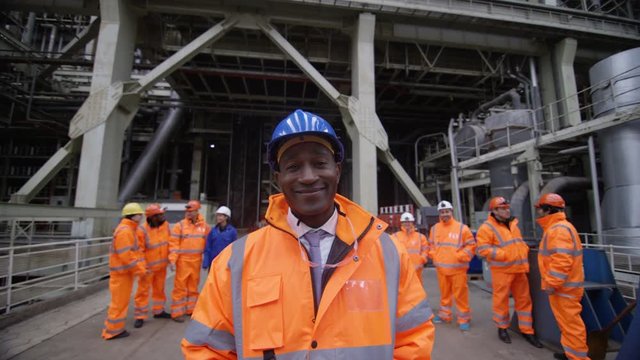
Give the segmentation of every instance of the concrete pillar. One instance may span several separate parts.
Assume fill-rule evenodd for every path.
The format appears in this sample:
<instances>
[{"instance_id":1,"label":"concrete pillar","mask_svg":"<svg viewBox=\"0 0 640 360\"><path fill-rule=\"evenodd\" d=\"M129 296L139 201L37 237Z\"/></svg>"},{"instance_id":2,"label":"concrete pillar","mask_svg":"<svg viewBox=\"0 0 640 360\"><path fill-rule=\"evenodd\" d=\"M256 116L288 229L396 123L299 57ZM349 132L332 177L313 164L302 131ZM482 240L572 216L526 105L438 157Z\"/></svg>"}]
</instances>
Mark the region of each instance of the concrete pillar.
<instances>
[{"instance_id":1,"label":"concrete pillar","mask_svg":"<svg viewBox=\"0 0 640 360\"><path fill-rule=\"evenodd\" d=\"M352 96L358 99L362 113L375 114L375 84L374 51L375 16L368 13L361 13L357 22L352 40ZM350 137L352 141L353 193L353 200L372 213L377 214L378 208L377 167L377 158L376 145L363 136L355 127L348 128ZM364 117L362 121L367 121L369 117Z\"/></svg>"},{"instance_id":2,"label":"concrete pillar","mask_svg":"<svg viewBox=\"0 0 640 360\"><path fill-rule=\"evenodd\" d=\"M550 131L559 129L558 107L556 103L557 97L555 86L555 81L553 67L552 57L551 53L547 53L539 58L539 80L543 109L543 113L545 121L545 130Z\"/></svg>"},{"instance_id":3,"label":"concrete pillar","mask_svg":"<svg viewBox=\"0 0 640 360\"><path fill-rule=\"evenodd\" d=\"M565 127L577 125L581 122L581 117L579 109L579 103L577 95L577 88L574 69L573 65L577 47L577 40L570 38L565 38L556 44L554 48L554 75L556 80L557 92L559 99L559 110L561 115L561 127Z\"/></svg>"},{"instance_id":4,"label":"concrete pillar","mask_svg":"<svg viewBox=\"0 0 640 360\"><path fill-rule=\"evenodd\" d=\"M106 208L118 208L117 201L124 131L128 121L127 115L118 109L111 114L107 121L88 131L83 136L83 140L75 202L75 207ZM126 0L102 0L100 4L101 14L101 22L96 51L91 89L92 94L116 82L130 79L137 28L137 20L132 9L128 7ZM112 224L108 222L102 225L89 220L84 226L86 234L74 233L80 236L96 236L110 234ZM99 117L97 112L89 115Z\"/></svg>"},{"instance_id":5,"label":"concrete pillar","mask_svg":"<svg viewBox=\"0 0 640 360\"><path fill-rule=\"evenodd\" d=\"M203 145L203 137L196 137L194 140L191 173L190 188L189 199L198 199L200 198L202 161Z\"/></svg>"}]
</instances>

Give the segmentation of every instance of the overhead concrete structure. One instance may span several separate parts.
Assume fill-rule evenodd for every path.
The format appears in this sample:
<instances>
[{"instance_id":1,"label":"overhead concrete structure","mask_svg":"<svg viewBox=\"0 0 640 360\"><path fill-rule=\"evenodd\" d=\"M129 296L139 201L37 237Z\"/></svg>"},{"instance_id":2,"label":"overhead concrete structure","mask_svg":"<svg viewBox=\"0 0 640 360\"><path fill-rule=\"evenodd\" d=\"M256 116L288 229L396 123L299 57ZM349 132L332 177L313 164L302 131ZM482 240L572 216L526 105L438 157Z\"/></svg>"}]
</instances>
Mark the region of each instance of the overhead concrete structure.
<instances>
[{"instance_id":1,"label":"overhead concrete structure","mask_svg":"<svg viewBox=\"0 0 640 360\"><path fill-rule=\"evenodd\" d=\"M36 125L57 129L55 156L16 171L13 159L0 164L7 174L18 172L28 183L0 175L0 190L17 202L41 201L62 196L78 206L116 208L121 169L130 169L158 127L157 116L170 108L184 111L184 118L167 153L162 145L156 162L148 162L147 180L136 179L142 190L125 192L141 199L199 197L221 204L235 198L248 208L247 218L261 218L258 210L274 190L260 156L249 155L263 145L246 141L263 141L271 123L298 107L320 114L332 122L351 150L345 166L344 192L375 214L380 206L411 202L421 206L430 204L405 169L415 162L407 145L423 135L443 132L452 117L461 119L491 99L522 83L522 104L542 105L543 109L527 109L536 115L535 139L486 153L484 148L454 166L455 177L450 178L451 164L433 163L432 178L445 189L460 187L447 184L454 179L465 187L486 186L487 180L468 170L495 159L500 166L525 164L532 195L542 186L546 154L530 149L567 143L617 122L627 121L624 114L583 124L581 110L586 66L640 41L639 22L632 11L604 7L596 12L579 4L495 3L472 3L462 0L445 2L385 1L347 1L334 3L282 0L240 3L219 1L71 2L61 4L35 0L3 3L11 9L12 22L2 28L1 46L12 51L1 53L0 58L25 71L4 85L3 105L15 111L0 119L10 128ZM245 176L240 197L217 193L218 189L231 189L232 165L230 158ZM94 39L98 21L101 25L95 56L76 53ZM458 208L481 205L470 189L464 199L454 195ZM78 14L57 24L37 11L46 11ZM232 130L256 125L262 130L240 136ZM241 201L245 194L257 202L256 209ZM220 133L228 137L213 151L206 144L221 141ZM231 156L232 143L245 154L240 157ZM79 152L80 162L76 175L74 158ZM181 95L178 102L170 97L172 90ZM28 140L17 138L19 147ZM379 160L389 168L378 167ZM420 145L429 148L430 140Z\"/></svg>"}]
</instances>

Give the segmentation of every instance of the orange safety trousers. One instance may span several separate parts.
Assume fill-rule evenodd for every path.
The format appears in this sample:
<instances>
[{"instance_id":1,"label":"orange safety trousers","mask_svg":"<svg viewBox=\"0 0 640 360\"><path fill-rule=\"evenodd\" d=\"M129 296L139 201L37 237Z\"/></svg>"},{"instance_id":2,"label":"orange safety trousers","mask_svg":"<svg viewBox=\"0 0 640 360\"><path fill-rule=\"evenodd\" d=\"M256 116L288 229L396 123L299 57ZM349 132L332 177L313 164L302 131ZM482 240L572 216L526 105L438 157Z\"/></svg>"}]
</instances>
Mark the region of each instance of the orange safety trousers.
<instances>
[{"instance_id":1,"label":"orange safety trousers","mask_svg":"<svg viewBox=\"0 0 640 360\"><path fill-rule=\"evenodd\" d=\"M110 339L125 331L125 327L127 312L132 290L135 275L131 272L119 273L111 272L109 282L109 287L111 295L111 300L108 308L107 317L104 323L105 327L102 332L102 337L105 339Z\"/></svg>"},{"instance_id":2,"label":"orange safety trousers","mask_svg":"<svg viewBox=\"0 0 640 360\"><path fill-rule=\"evenodd\" d=\"M135 309L134 313L136 319L147 319L149 310L149 294L151 289L152 307L152 311L155 316L163 312L166 299L165 290L166 267L161 269L152 271L151 273L140 277L138 281L138 287L135 296Z\"/></svg>"},{"instance_id":3,"label":"orange safety trousers","mask_svg":"<svg viewBox=\"0 0 640 360\"><path fill-rule=\"evenodd\" d=\"M450 322L452 318L452 302L455 300L457 311L457 321L459 324L468 323L471 319L471 313L469 305L469 295L466 272L462 272L451 274L445 274L439 270L437 270L437 274L439 286L441 293L440 307L438 315L442 321Z\"/></svg>"},{"instance_id":4,"label":"orange safety trousers","mask_svg":"<svg viewBox=\"0 0 640 360\"><path fill-rule=\"evenodd\" d=\"M583 295L574 297L573 295L561 294L553 294L549 296L551 308L561 332L561 341L565 354L569 359L576 360L588 360L588 350L586 338L586 329L581 316L582 307L580 302Z\"/></svg>"},{"instance_id":5,"label":"orange safety trousers","mask_svg":"<svg viewBox=\"0 0 640 360\"><path fill-rule=\"evenodd\" d=\"M192 257L194 256L180 256L176 263L176 271L173 291L172 292L171 316L175 318L186 314L191 315L194 309L199 294L198 288L200 277L200 269L202 261L202 256Z\"/></svg>"},{"instance_id":6,"label":"orange safety trousers","mask_svg":"<svg viewBox=\"0 0 640 360\"><path fill-rule=\"evenodd\" d=\"M515 308L521 333L526 334L534 334L532 312L532 304L527 274L523 272L515 273L507 273L496 271L491 272L493 288L493 319L498 328L507 329L510 323L509 302L509 293L513 296L515 303Z\"/></svg>"}]
</instances>

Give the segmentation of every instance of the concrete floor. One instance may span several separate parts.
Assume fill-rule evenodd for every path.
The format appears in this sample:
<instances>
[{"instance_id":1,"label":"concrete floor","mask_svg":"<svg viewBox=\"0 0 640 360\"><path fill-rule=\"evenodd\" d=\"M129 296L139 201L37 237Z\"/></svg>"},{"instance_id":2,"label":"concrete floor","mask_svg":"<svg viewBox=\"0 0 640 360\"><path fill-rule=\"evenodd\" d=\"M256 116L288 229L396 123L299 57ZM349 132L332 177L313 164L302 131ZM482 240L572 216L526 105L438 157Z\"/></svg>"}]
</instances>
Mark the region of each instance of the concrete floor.
<instances>
[{"instance_id":1,"label":"concrete floor","mask_svg":"<svg viewBox=\"0 0 640 360\"><path fill-rule=\"evenodd\" d=\"M126 327L132 335L127 338L110 341L101 340L100 333L106 312L105 307L108 300L108 292L103 291L87 298L67 305L61 308L38 316L3 330L0 334L0 341L3 345L0 354L0 359L24 360L29 359L107 359L111 360L128 359L178 359L182 357L179 344L187 325L163 319L149 319L141 329L133 329L132 305ZM478 360L503 359L531 360L536 359L553 359L552 352L547 349L538 349L531 346L517 334L511 333L513 342L511 345L503 344L497 337L496 330L491 320L491 295L472 283L470 290L470 301L473 311L471 331L464 333L458 330L456 324L437 324L436 340L432 358L439 360L474 358ZM436 274L434 269L424 269L424 281L433 309L437 310L439 297ZM173 279L167 280L169 293Z\"/></svg>"}]
</instances>

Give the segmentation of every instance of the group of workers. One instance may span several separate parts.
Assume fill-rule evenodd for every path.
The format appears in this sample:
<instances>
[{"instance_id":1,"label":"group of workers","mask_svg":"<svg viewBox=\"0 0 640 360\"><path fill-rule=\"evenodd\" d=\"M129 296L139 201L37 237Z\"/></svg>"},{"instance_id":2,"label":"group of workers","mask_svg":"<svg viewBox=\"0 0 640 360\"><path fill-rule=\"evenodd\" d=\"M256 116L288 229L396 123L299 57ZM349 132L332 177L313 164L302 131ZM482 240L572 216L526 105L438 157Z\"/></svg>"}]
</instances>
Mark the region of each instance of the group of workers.
<instances>
[{"instance_id":1,"label":"group of workers","mask_svg":"<svg viewBox=\"0 0 640 360\"><path fill-rule=\"evenodd\" d=\"M134 277L140 276L139 284L154 284L153 307L154 316L165 317L163 293L155 291L164 275L164 267L152 267L162 259L162 250L140 259L141 248L156 250L161 243L168 243L167 262L176 272L170 317L192 316L181 344L186 359L306 359L430 359L435 337L435 323L452 322L452 305L456 303L458 328L467 332L471 319L466 271L475 253L487 260L491 268L493 289L493 316L500 340L511 343L506 329L510 322L508 299L513 294L520 329L526 340L535 347L542 347L533 330L532 305L527 277L529 248L523 241L516 220L511 217L509 203L502 197L491 198L489 218L478 230L475 238L467 226L453 218L453 205L445 200L438 204L439 222L432 227L428 239L416 230L412 213L402 214L402 230L392 235L386 232L388 225L355 203L337 193L345 153L344 148L330 124L319 116L297 109L276 126L267 150L268 160L281 193L271 196L263 227L235 241L212 243L220 254L206 252L203 241L210 229L198 213L199 202L188 202L186 217L169 232L163 222L147 216L147 224L138 227L142 211L125 207L123 220L115 231L112 252L110 285L113 296L103 334L105 338L123 337L128 298ZM545 194L536 205L540 225L544 230L539 256L542 287L549 295L551 306L562 333L564 352L553 355L559 359L587 359L585 327L580 318L583 274L580 242L574 227L565 219L563 198L556 194ZM433 315L421 278L422 269L430 257L434 261L442 297L438 313ZM197 289L200 263L203 251L208 275L199 298ZM146 315L145 292L136 297L136 317ZM137 242L137 229L141 228L149 242ZM165 240L154 242L152 234L163 234ZM222 228L209 232L225 234Z\"/></svg>"},{"instance_id":2,"label":"group of workers","mask_svg":"<svg viewBox=\"0 0 640 360\"><path fill-rule=\"evenodd\" d=\"M208 269L213 258L227 245L236 239L237 235L236 229L229 223L231 212L227 206L220 206L216 211L216 225L212 230L200 213L201 205L199 201L190 200L185 207L185 217L171 228L165 217L165 210L158 204L149 204L144 211L138 203L127 203L122 210L122 220L114 232L109 259L110 277L109 284L111 299L101 337L107 340L127 337L130 333L125 330L126 317L134 281L138 278L134 304L135 329L142 327L149 314L149 297L151 291L151 311L154 318L172 319L177 322L184 322L184 315L192 315L198 296L198 287L200 279L200 268ZM165 311L166 295L164 291L168 266L175 273L174 284L171 296L171 314ZM141 224L143 216L147 219Z\"/></svg>"},{"instance_id":3,"label":"group of workers","mask_svg":"<svg viewBox=\"0 0 640 360\"><path fill-rule=\"evenodd\" d=\"M453 205L447 201L442 201L438 204L439 222L431 227L428 239L416 230L414 224L415 219L411 213L401 214L401 230L393 236L405 245L420 279L423 267L430 257L435 265L441 296L440 309L431 321L435 323L452 322L452 304L454 300L457 310L457 320L460 330L468 331L471 318L468 297L467 270L475 253L486 260L490 266L492 282L493 319L498 329L498 339L508 344L512 342L506 328L510 327L509 295L513 296L519 329L526 341L538 348L544 347L534 334L531 297L527 275L529 271L528 255L529 247L522 239L517 220L511 216L510 203L504 198L499 196L491 199L489 204L490 216L479 228L475 238L470 229L453 218ZM553 354L556 359L588 359L585 325L580 316L584 276L581 245L577 231L566 218L564 199L559 195L554 193L542 194L535 206L538 224L545 230L539 247L538 260L542 282L541 287L549 296L550 305L561 332L561 342L564 352Z\"/></svg>"}]
</instances>

